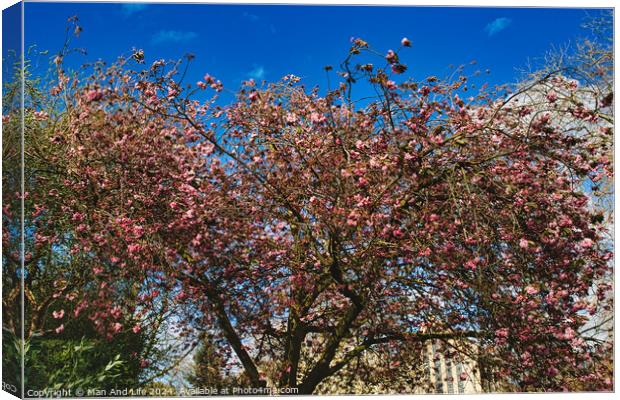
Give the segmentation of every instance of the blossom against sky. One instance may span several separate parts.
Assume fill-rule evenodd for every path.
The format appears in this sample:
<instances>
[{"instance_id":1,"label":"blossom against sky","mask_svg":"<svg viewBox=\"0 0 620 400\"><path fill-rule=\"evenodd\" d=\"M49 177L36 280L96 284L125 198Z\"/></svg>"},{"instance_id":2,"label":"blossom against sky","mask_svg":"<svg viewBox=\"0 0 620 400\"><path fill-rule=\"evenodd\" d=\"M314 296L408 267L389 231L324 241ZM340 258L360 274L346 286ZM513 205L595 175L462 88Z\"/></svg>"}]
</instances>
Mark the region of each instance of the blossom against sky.
<instances>
[{"instance_id":1,"label":"blossom against sky","mask_svg":"<svg viewBox=\"0 0 620 400\"><path fill-rule=\"evenodd\" d=\"M99 59L111 61L121 54L128 54L133 47L144 50L147 63L159 58L176 59L189 52L197 56L189 72L191 79L197 80L207 72L215 76L231 89L236 89L241 81L249 78L275 80L292 73L301 77L310 85L327 85L322 67L328 64L337 65L347 54L351 37L361 37L381 52L397 46L402 37L410 38L413 45L403 56L411 74L418 79L430 74L444 75L449 72L448 65L465 64L476 59L481 70L491 69L490 83L512 82L519 76L515 69L524 67L530 59L540 57L553 47L574 42L586 33L580 26L588 15L595 15L601 11L584 9L443 7L312 6L239 5L112 3L40 3L26 3L26 47L36 44L40 50L55 52L63 45L67 17L77 15L84 30L74 45L88 50L88 54L68 60L76 65Z\"/></svg>"}]
</instances>

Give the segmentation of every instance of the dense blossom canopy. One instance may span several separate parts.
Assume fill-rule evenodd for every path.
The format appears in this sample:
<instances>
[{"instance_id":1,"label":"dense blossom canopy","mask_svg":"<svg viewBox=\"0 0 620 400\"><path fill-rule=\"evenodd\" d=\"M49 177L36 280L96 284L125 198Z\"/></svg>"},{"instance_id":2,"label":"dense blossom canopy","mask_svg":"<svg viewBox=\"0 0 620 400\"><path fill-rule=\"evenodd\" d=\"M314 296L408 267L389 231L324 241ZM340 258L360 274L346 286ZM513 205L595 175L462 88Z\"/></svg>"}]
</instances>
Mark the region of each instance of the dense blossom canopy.
<instances>
[{"instance_id":1,"label":"dense blossom canopy","mask_svg":"<svg viewBox=\"0 0 620 400\"><path fill-rule=\"evenodd\" d=\"M595 367L603 345L586 331L593 315L605 311L612 254L600 208L592 195L612 174L610 150L612 141L611 85L601 84L612 75L609 58L587 68L591 81L575 79L567 69L534 75L512 91L476 89L465 75L446 80L430 77L419 82L399 78L408 69L400 60L400 51L388 51L380 66L352 62L370 52L367 42L356 38L343 68L341 86L322 96L292 75L268 86L246 81L231 106L218 107L217 93L225 89L220 81L208 75L194 86L183 83L181 65L157 61L140 73L129 68L145 56L122 59L108 68L99 63L86 81L64 73L58 58L59 80L49 96L65 105L55 112L33 114L42 133L37 141L49 167L37 177L31 215L35 227L34 249L74 239L65 253L83 260L82 278L91 283L65 302L65 308L54 313L57 332L64 320L86 313L101 334L111 337L122 332L141 332L141 319L165 299L179 306L183 337L195 338L208 331L225 361L239 364L252 385L290 386L308 394L331 377L356 373L352 366L368 350L386 355L390 362L381 373L395 373L406 353L419 352L428 340L444 341L449 357L466 356L478 360L482 380L517 390L563 390L576 378L589 390L610 389L608 375ZM350 91L359 84L377 91L376 99L354 102ZM55 296L66 296L67 282L58 276ZM215 97L205 102L194 100L197 94Z\"/></svg>"}]
</instances>

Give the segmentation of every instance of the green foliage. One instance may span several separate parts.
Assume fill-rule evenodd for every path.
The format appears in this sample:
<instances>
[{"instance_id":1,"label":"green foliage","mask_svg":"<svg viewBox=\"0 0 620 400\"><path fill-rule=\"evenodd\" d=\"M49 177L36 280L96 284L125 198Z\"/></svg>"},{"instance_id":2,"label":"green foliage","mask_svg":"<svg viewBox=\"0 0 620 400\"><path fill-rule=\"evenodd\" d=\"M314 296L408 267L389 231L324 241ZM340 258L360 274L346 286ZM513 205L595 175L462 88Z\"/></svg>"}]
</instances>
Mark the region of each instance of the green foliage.
<instances>
[{"instance_id":1,"label":"green foliage","mask_svg":"<svg viewBox=\"0 0 620 400\"><path fill-rule=\"evenodd\" d=\"M59 389L66 388L107 389L123 387L134 387L137 383L140 370L138 363L127 351L128 343L121 338L111 342L84 337L78 340L69 338L39 338L31 340L26 347L26 384L29 389Z\"/></svg>"},{"instance_id":2,"label":"green foliage","mask_svg":"<svg viewBox=\"0 0 620 400\"><path fill-rule=\"evenodd\" d=\"M195 387L214 387L221 388L224 383L224 379L221 373L222 358L217 354L215 348L208 339L203 340L202 344L194 356L194 369L188 379L189 382Z\"/></svg>"},{"instance_id":3,"label":"green foliage","mask_svg":"<svg viewBox=\"0 0 620 400\"><path fill-rule=\"evenodd\" d=\"M193 359L194 363L193 371L187 377L188 382L195 388L221 389L226 387L241 386L247 386L249 383L244 375L232 374L226 367L226 361L224 357L217 352L218 347L210 336L206 336L195 354Z\"/></svg>"},{"instance_id":4,"label":"green foliage","mask_svg":"<svg viewBox=\"0 0 620 400\"><path fill-rule=\"evenodd\" d=\"M60 368L55 370L49 376L48 387L52 389L59 389L67 387L74 387L97 388L103 386L111 386L116 378L121 376L125 362L121 359L121 355L117 354L102 367L93 370L92 365L106 358L107 355L102 356L93 342L82 339L79 343L75 344L72 340L61 346L61 351L54 354L55 358L53 361L60 364ZM46 346L53 345L53 341L47 341Z\"/></svg>"},{"instance_id":5,"label":"green foliage","mask_svg":"<svg viewBox=\"0 0 620 400\"><path fill-rule=\"evenodd\" d=\"M3 331L2 346L2 352L3 356L2 363L2 378L6 388L14 388L19 391L21 376L22 345L20 340L10 333L6 331Z\"/></svg>"},{"instance_id":6,"label":"green foliage","mask_svg":"<svg viewBox=\"0 0 620 400\"><path fill-rule=\"evenodd\" d=\"M50 204L40 216L32 216L36 205L42 204L50 191L63 188L57 183L66 177L55 169L62 161L62 155L49 151L50 141L56 129L62 129L67 110L57 106L47 94L48 88L30 73L30 61L26 58L24 70L19 63L10 63L12 78L4 83L3 98L3 211L3 380L9 385L20 388L22 359L24 363L24 387L28 390L59 389L64 388L105 389L138 386L141 373L140 361L147 339L144 335L126 331L110 341L100 335L86 315L68 318L72 310L65 296L58 295L60 285L65 285L64 294L82 292L92 284L83 278L84 269L90 267L82 258L71 255L69 249L74 243L74 237L62 221L48 216L55 208ZM21 200L20 196L22 175L21 160L22 121L21 94L22 78L25 85L24 107L24 184L28 196L24 199L25 249L26 258L23 290L20 284ZM37 246L34 239L37 234L59 237L55 242ZM59 309L68 310L65 318L57 319L52 316L52 312ZM43 115L54 115L54 123L50 123ZM22 294L24 299L24 315L20 306ZM22 325L25 340L20 339ZM45 84L52 84L52 80L46 79ZM133 321L124 321L129 327ZM64 328L57 331L61 323Z\"/></svg>"}]
</instances>

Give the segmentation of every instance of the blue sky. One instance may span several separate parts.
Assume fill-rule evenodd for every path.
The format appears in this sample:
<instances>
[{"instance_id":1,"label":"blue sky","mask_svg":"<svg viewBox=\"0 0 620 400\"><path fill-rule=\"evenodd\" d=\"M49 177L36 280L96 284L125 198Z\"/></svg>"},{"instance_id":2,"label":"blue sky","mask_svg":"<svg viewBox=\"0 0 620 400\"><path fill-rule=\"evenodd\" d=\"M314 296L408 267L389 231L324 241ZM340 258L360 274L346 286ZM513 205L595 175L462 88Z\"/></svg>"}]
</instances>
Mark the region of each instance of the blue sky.
<instances>
[{"instance_id":1,"label":"blue sky","mask_svg":"<svg viewBox=\"0 0 620 400\"><path fill-rule=\"evenodd\" d=\"M36 44L40 50L55 52L62 46L67 16L78 15L84 31L74 45L88 49L87 56L75 55L68 61L75 65L99 59L112 60L121 53L128 54L133 47L144 49L147 63L159 58L176 59L188 52L194 53L196 58L190 70L190 78L195 82L207 72L219 78L229 89L235 89L241 81L249 78L275 80L289 73L301 76L308 85L327 85L322 67L328 64L337 66L347 53L351 37L361 37L382 53L397 46L404 35L412 40L413 47L400 54L402 59L410 68L408 72L416 78L448 74L450 64L463 64L475 59L479 70L492 70L485 78L492 84L513 81L517 78L516 68L525 66L528 60L538 58L554 46L572 43L587 33L580 26L588 14L595 15L601 11L580 9L519 8L405 7L281 6L85 3L26 3L26 46Z\"/></svg>"},{"instance_id":2,"label":"blue sky","mask_svg":"<svg viewBox=\"0 0 620 400\"><path fill-rule=\"evenodd\" d=\"M3 23L2 28L2 53L3 61L8 58L10 53L15 52L19 52L21 48L21 43L20 39L21 33L21 5L18 3L1 11L2 12ZM3 63L3 81L8 82L12 76L10 72L13 67L12 64L8 65Z\"/></svg>"}]
</instances>

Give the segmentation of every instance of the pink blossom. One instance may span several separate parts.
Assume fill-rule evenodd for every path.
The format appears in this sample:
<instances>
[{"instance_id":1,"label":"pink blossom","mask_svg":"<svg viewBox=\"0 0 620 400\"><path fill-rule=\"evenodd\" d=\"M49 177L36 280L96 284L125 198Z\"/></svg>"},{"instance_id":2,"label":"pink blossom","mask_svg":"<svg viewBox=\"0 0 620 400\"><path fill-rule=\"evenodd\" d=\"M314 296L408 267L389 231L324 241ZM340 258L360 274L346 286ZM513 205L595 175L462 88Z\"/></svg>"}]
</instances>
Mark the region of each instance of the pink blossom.
<instances>
[{"instance_id":1,"label":"pink blossom","mask_svg":"<svg viewBox=\"0 0 620 400\"><path fill-rule=\"evenodd\" d=\"M115 306L110 310L110 314L113 318L117 319L121 317L122 313L121 309L119 306Z\"/></svg>"},{"instance_id":2,"label":"pink blossom","mask_svg":"<svg viewBox=\"0 0 620 400\"><path fill-rule=\"evenodd\" d=\"M138 334L141 330L141 328L139 324L137 324L132 327L132 331L136 334Z\"/></svg>"},{"instance_id":3,"label":"pink blossom","mask_svg":"<svg viewBox=\"0 0 620 400\"><path fill-rule=\"evenodd\" d=\"M55 331L58 334L62 333L64 330L64 324L62 324L56 328Z\"/></svg>"},{"instance_id":4,"label":"pink blossom","mask_svg":"<svg viewBox=\"0 0 620 400\"><path fill-rule=\"evenodd\" d=\"M525 290L530 295L535 295L539 293L539 290L537 289L532 286L527 286Z\"/></svg>"},{"instance_id":5,"label":"pink blossom","mask_svg":"<svg viewBox=\"0 0 620 400\"><path fill-rule=\"evenodd\" d=\"M396 63L397 61L397 56L395 52L393 50L389 50L386 55L386 60L390 63Z\"/></svg>"},{"instance_id":6,"label":"pink blossom","mask_svg":"<svg viewBox=\"0 0 620 400\"><path fill-rule=\"evenodd\" d=\"M35 119L42 121L47 119L49 118L49 114L47 112L43 111L36 111L38 112L34 112L34 115Z\"/></svg>"},{"instance_id":7,"label":"pink blossom","mask_svg":"<svg viewBox=\"0 0 620 400\"><path fill-rule=\"evenodd\" d=\"M93 89L88 91L87 91L85 95L87 102L90 102L100 100L103 96L103 92L99 90Z\"/></svg>"},{"instance_id":8,"label":"pink blossom","mask_svg":"<svg viewBox=\"0 0 620 400\"><path fill-rule=\"evenodd\" d=\"M571 346L575 348L581 347L585 342L582 338L576 337L578 338L573 338L571 341Z\"/></svg>"},{"instance_id":9,"label":"pink blossom","mask_svg":"<svg viewBox=\"0 0 620 400\"><path fill-rule=\"evenodd\" d=\"M293 113L288 112L286 116L286 122L291 123L291 124L297 122L297 115Z\"/></svg>"},{"instance_id":10,"label":"pink blossom","mask_svg":"<svg viewBox=\"0 0 620 400\"><path fill-rule=\"evenodd\" d=\"M310 118L311 122L316 123L320 123L325 121L326 119L327 118L323 115L317 112L313 112L310 114Z\"/></svg>"},{"instance_id":11,"label":"pink blossom","mask_svg":"<svg viewBox=\"0 0 620 400\"><path fill-rule=\"evenodd\" d=\"M594 243L591 239L587 238L584 238L580 243L581 247L586 248L590 248L592 247Z\"/></svg>"},{"instance_id":12,"label":"pink blossom","mask_svg":"<svg viewBox=\"0 0 620 400\"><path fill-rule=\"evenodd\" d=\"M398 88L395 82L391 80L388 80L385 84L386 88L388 88L390 90L396 90Z\"/></svg>"},{"instance_id":13,"label":"pink blossom","mask_svg":"<svg viewBox=\"0 0 620 400\"><path fill-rule=\"evenodd\" d=\"M527 249L529 247L529 243L527 239L522 238L519 242L519 247L521 247L523 249Z\"/></svg>"},{"instance_id":14,"label":"pink blossom","mask_svg":"<svg viewBox=\"0 0 620 400\"><path fill-rule=\"evenodd\" d=\"M418 254L422 257L427 257L431 255L432 253L431 249L428 247L424 248L426 249L421 250Z\"/></svg>"},{"instance_id":15,"label":"pink blossom","mask_svg":"<svg viewBox=\"0 0 620 400\"><path fill-rule=\"evenodd\" d=\"M53 311L52 314L54 319L60 319L64 317L65 311L62 309L58 311Z\"/></svg>"},{"instance_id":16,"label":"pink blossom","mask_svg":"<svg viewBox=\"0 0 620 400\"><path fill-rule=\"evenodd\" d=\"M203 77L203 79L206 83L207 84L212 84L216 81L215 80L211 75L207 74Z\"/></svg>"},{"instance_id":17,"label":"pink blossom","mask_svg":"<svg viewBox=\"0 0 620 400\"><path fill-rule=\"evenodd\" d=\"M575 331L571 328L569 327L565 329L564 334L564 339L567 340L571 340L575 338Z\"/></svg>"},{"instance_id":18,"label":"pink blossom","mask_svg":"<svg viewBox=\"0 0 620 400\"><path fill-rule=\"evenodd\" d=\"M495 333L496 337L501 338L507 338L509 334L509 329L507 328L499 328L501 329L497 329Z\"/></svg>"},{"instance_id":19,"label":"pink blossom","mask_svg":"<svg viewBox=\"0 0 620 400\"><path fill-rule=\"evenodd\" d=\"M135 225L132 230L133 230L133 234L138 238L140 238L144 233L144 229L143 227L139 225Z\"/></svg>"},{"instance_id":20,"label":"pink blossom","mask_svg":"<svg viewBox=\"0 0 620 400\"><path fill-rule=\"evenodd\" d=\"M129 253L134 253L139 252L142 248L143 247L139 244L131 244L127 246L127 249Z\"/></svg>"},{"instance_id":21,"label":"pink blossom","mask_svg":"<svg viewBox=\"0 0 620 400\"><path fill-rule=\"evenodd\" d=\"M122 324L121 324L117 322L112 325L112 331L115 333L119 333L122 329Z\"/></svg>"},{"instance_id":22,"label":"pink blossom","mask_svg":"<svg viewBox=\"0 0 620 400\"><path fill-rule=\"evenodd\" d=\"M559 371L558 369L552 366L547 369L547 374L552 377L558 375Z\"/></svg>"},{"instance_id":23,"label":"pink blossom","mask_svg":"<svg viewBox=\"0 0 620 400\"><path fill-rule=\"evenodd\" d=\"M221 92L223 89L223 84L221 83L222 82L218 80L209 86L217 92Z\"/></svg>"},{"instance_id":24,"label":"pink blossom","mask_svg":"<svg viewBox=\"0 0 620 400\"><path fill-rule=\"evenodd\" d=\"M74 221L78 222L83 220L84 218L84 214L77 212L73 214L71 219Z\"/></svg>"},{"instance_id":25,"label":"pink blossom","mask_svg":"<svg viewBox=\"0 0 620 400\"><path fill-rule=\"evenodd\" d=\"M465 268L471 270L471 271L475 271L477 268L477 263L478 263L477 259L469 259L464 265Z\"/></svg>"},{"instance_id":26,"label":"pink blossom","mask_svg":"<svg viewBox=\"0 0 620 400\"><path fill-rule=\"evenodd\" d=\"M188 297L188 293L183 290L181 290L175 297L176 300L182 300Z\"/></svg>"}]
</instances>

